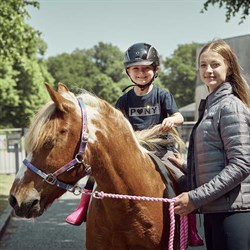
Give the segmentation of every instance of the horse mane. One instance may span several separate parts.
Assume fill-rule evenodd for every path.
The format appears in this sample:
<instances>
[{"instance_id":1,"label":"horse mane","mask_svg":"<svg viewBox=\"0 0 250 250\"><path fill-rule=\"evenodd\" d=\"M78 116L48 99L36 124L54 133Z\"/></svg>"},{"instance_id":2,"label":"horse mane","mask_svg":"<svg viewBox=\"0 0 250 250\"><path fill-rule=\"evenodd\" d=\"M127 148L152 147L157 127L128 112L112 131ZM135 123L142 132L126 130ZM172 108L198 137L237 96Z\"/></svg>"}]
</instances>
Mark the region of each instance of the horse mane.
<instances>
[{"instance_id":1,"label":"horse mane","mask_svg":"<svg viewBox=\"0 0 250 250\"><path fill-rule=\"evenodd\" d=\"M57 127L58 128L57 124L56 119L53 119L49 128L44 129L42 128L46 125L50 118L54 113L56 108L54 102L50 99L44 106L39 109L36 115L32 118L28 132L25 137L25 148L27 152L31 152L35 150L42 145L45 141L46 137L48 137L48 134L52 136L55 135L56 131ZM63 96L67 99L76 103L77 103L77 99L73 92L68 91L67 94L63 94ZM51 137L52 141L54 139Z\"/></svg>"},{"instance_id":2,"label":"horse mane","mask_svg":"<svg viewBox=\"0 0 250 250\"><path fill-rule=\"evenodd\" d=\"M33 151L39 146L38 143L39 141L40 143L44 141L42 138L44 138L45 134L41 133L42 129L42 128L47 122L53 113L54 113L55 107L54 103L51 101L44 105L33 118L31 121L30 126L28 132L25 137L25 149L29 152ZM50 129L52 129L55 127L53 126L52 125L53 128Z\"/></svg>"},{"instance_id":3,"label":"horse mane","mask_svg":"<svg viewBox=\"0 0 250 250\"><path fill-rule=\"evenodd\" d=\"M150 128L139 131L135 131L136 137L139 141L140 145L145 146L151 151L158 151L156 150L160 147L165 146L172 144L177 144L179 150L182 151L186 148L185 144L181 138L180 137L178 132L176 128L173 128L166 132L162 132L160 131L161 123Z\"/></svg>"}]
</instances>

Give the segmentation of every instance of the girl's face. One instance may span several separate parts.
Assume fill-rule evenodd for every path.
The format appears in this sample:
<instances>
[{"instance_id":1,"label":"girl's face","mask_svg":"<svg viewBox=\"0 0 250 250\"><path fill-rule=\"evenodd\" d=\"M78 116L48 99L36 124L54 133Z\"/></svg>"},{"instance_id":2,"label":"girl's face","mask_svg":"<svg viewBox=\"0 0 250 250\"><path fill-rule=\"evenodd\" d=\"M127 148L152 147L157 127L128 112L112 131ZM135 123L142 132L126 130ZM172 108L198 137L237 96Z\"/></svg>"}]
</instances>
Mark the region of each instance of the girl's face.
<instances>
[{"instance_id":1,"label":"girl's face","mask_svg":"<svg viewBox=\"0 0 250 250\"><path fill-rule=\"evenodd\" d=\"M132 66L127 69L129 75L133 81L137 84L141 85L145 85L151 81L154 76L154 70L153 66L149 65L150 66L144 66L138 65L136 66Z\"/></svg>"},{"instance_id":2,"label":"girl's face","mask_svg":"<svg viewBox=\"0 0 250 250\"><path fill-rule=\"evenodd\" d=\"M199 70L201 79L203 82L208 88L210 93L214 91L219 85L225 82L227 74L228 68L223 57L219 54L210 50L206 51L205 51L200 55L199 62Z\"/></svg>"}]
</instances>

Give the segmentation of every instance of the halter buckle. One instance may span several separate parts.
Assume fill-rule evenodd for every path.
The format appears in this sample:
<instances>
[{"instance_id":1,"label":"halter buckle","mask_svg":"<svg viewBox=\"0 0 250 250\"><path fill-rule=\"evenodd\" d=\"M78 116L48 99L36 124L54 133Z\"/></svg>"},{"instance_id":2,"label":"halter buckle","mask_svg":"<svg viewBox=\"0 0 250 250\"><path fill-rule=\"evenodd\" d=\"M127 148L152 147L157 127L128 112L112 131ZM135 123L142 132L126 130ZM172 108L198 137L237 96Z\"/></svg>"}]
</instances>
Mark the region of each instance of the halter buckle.
<instances>
[{"instance_id":1,"label":"halter buckle","mask_svg":"<svg viewBox=\"0 0 250 250\"><path fill-rule=\"evenodd\" d=\"M88 137L89 137L88 133L84 132L82 132L82 142L87 143L88 141Z\"/></svg>"},{"instance_id":2,"label":"halter buckle","mask_svg":"<svg viewBox=\"0 0 250 250\"><path fill-rule=\"evenodd\" d=\"M75 159L77 162L78 163L83 163L83 157L81 152L80 152L76 154Z\"/></svg>"},{"instance_id":3,"label":"halter buckle","mask_svg":"<svg viewBox=\"0 0 250 250\"><path fill-rule=\"evenodd\" d=\"M53 174L48 174L45 179L46 182L52 185L55 185L57 181L56 176L55 178Z\"/></svg>"},{"instance_id":4,"label":"halter buckle","mask_svg":"<svg viewBox=\"0 0 250 250\"><path fill-rule=\"evenodd\" d=\"M73 194L77 196L81 194L82 192L82 188L81 187L76 185L77 186L73 186L72 189L68 190L69 191L73 193Z\"/></svg>"}]
</instances>

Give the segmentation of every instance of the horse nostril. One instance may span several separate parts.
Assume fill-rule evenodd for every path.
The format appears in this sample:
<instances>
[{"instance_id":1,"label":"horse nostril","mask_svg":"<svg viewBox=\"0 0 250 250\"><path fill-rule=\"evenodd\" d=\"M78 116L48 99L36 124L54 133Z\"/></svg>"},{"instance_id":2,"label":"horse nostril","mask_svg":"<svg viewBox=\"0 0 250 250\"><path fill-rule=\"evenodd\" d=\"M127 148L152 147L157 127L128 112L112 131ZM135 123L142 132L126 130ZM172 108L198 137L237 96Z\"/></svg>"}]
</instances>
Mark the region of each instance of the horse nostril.
<instances>
[{"instance_id":1,"label":"horse nostril","mask_svg":"<svg viewBox=\"0 0 250 250\"><path fill-rule=\"evenodd\" d=\"M34 199L36 200L32 200L34 201L32 202L30 207L33 208L39 203L39 200L38 199Z\"/></svg>"},{"instance_id":2,"label":"horse nostril","mask_svg":"<svg viewBox=\"0 0 250 250\"><path fill-rule=\"evenodd\" d=\"M9 198L9 203L14 209L15 205L16 207L17 201L14 195L10 195Z\"/></svg>"}]
</instances>

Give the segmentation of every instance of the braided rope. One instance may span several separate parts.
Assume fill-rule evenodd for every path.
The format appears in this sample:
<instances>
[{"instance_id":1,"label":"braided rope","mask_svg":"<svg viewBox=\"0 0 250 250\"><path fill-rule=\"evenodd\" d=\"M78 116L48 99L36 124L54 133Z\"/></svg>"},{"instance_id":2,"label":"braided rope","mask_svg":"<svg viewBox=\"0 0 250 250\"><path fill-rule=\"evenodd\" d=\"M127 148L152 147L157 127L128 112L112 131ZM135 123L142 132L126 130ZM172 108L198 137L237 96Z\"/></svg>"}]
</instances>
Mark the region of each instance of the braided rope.
<instances>
[{"instance_id":1,"label":"braided rope","mask_svg":"<svg viewBox=\"0 0 250 250\"><path fill-rule=\"evenodd\" d=\"M175 220L174 207L175 199L161 198L150 197L140 196L123 195L119 194L114 194L95 191L92 196L97 199L109 198L118 199L140 200L148 201L163 202L167 202L171 205L169 205L170 219L170 227L169 244L168 248L169 250L173 250L174 239L175 229ZM185 250L187 246L188 234L188 223L187 216L180 216L180 250Z\"/></svg>"},{"instance_id":2,"label":"braided rope","mask_svg":"<svg viewBox=\"0 0 250 250\"><path fill-rule=\"evenodd\" d=\"M187 248L188 236L188 217L186 216L180 216L180 233L181 231L180 236L180 248L181 250L185 250Z\"/></svg>"},{"instance_id":3,"label":"braided rope","mask_svg":"<svg viewBox=\"0 0 250 250\"><path fill-rule=\"evenodd\" d=\"M170 216L170 231L169 240L169 244L168 246L169 250L173 250L174 237L175 231L175 222L174 207L174 199L168 202L170 202L169 208Z\"/></svg>"}]
</instances>

